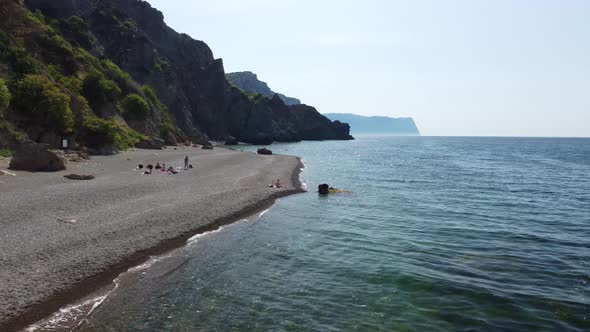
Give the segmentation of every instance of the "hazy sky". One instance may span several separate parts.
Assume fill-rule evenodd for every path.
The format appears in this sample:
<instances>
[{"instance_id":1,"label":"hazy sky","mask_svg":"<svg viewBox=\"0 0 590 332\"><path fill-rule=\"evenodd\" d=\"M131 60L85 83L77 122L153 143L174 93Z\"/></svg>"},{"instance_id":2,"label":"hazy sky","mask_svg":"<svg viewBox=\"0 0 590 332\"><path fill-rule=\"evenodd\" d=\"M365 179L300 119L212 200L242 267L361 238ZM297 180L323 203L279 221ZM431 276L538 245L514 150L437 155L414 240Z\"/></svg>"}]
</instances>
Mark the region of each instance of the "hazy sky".
<instances>
[{"instance_id":1,"label":"hazy sky","mask_svg":"<svg viewBox=\"0 0 590 332\"><path fill-rule=\"evenodd\" d=\"M175 29L207 42L217 58L223 58L227 72L248 70L254 72L274 90L300 99L323 113L342 112L367 115L412 116L424 135L578 136L590 136L590 0L365 0L361 1L331 0L147 0L164 13L166 22Z\"/></svg>"}]
</instances>

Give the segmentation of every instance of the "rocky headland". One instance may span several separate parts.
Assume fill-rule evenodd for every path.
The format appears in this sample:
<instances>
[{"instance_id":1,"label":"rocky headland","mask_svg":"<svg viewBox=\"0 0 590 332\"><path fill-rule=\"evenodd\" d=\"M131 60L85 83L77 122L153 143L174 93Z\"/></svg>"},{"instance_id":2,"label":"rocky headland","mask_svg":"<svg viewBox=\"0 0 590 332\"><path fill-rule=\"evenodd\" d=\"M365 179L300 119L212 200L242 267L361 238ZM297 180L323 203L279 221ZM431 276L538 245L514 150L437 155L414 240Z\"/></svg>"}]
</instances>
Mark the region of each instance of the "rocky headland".
<instances>
[{"instance_id":1,"label":"rocky headland","mask_svg":"<svg viewBox=\"0 0 590 332\"><path fill-rule=\"evenodd\" d=\"M338 139L351 139L348 125L327 119L310 106L285 104L281 97L253 95L227 82L222 59L214 58L213 53L206 43L177 32L165 24L163 14L147 2L139 0L73 0L69 1L37 0L16 1L4 0L0 11L0 148L13 150L23 139L59 147L63 138L68 138L71 146L88 148L92 154L112 154L132 147L140 142L156 138L173 145L194 143L205 144L211 140L222 141L231 136L241 142L268 144L274 141L288 141Z\"/></svg>"},{"instance_id":2,"label":"rocky headland","mask_svg":"<svg viewBox=\"0 0 590 332\"><path fill-rule=\"evenodd\" d=\"M357 134L381 134L407 136L420 136L420 132L412 118L395 118L383 116L363 116L354 114L342 113L323 114L333 121L339 121L349 123L352 133Z\"/></svg>"}]
</instances>

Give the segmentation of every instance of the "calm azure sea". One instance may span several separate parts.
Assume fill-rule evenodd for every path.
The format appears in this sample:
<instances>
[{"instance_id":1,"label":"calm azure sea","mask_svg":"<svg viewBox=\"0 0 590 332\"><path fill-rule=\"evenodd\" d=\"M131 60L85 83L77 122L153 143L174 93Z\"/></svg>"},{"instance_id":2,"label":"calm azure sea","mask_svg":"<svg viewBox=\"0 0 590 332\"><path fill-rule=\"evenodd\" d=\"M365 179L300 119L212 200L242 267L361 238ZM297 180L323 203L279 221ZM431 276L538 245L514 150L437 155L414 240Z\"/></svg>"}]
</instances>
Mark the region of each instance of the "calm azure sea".
<instances>
[{"instance_id":1,"label":"calm azure sea","mask_svg":"<svg viewBox=\"0 0 590 332\"><path fill-rule=\"evenodd\" d=\"M273 152L303 157L305 168L301 176L310 191L283 199L266 212L193 239L188 245L154 261L120 284L80 325L77 331L590 331L590 139L383 137L362 137L350 142L309 142L271 145ZM322 182L352 193L319 197L315 189Z\"/></svg>"}]
</instances>

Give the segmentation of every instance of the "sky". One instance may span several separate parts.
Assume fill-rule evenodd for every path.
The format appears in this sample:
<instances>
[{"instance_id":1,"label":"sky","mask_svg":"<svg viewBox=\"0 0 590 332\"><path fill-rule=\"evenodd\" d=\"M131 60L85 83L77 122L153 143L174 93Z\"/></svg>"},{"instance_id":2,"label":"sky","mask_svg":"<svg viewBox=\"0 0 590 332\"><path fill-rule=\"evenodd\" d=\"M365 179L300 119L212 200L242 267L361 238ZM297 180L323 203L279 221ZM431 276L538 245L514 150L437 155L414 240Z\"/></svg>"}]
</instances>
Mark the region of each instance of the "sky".
<instances>
[{"instance_id":1,"label":"sky","mask_svg":"<svg viewBox=\"0 0 590 332\"><path fill-rule=\"evenodd\" d=\"M322 113L349 113L398 117L413 117L423 135L446 136L547 136L590 137L590 1L584 0L338 0L147 0L162 12L168 26L209 44L215 57L223 59L226 72L253 71L275 91L301 99L303 103L314 106Z\"/></svg>"}]
</instances>

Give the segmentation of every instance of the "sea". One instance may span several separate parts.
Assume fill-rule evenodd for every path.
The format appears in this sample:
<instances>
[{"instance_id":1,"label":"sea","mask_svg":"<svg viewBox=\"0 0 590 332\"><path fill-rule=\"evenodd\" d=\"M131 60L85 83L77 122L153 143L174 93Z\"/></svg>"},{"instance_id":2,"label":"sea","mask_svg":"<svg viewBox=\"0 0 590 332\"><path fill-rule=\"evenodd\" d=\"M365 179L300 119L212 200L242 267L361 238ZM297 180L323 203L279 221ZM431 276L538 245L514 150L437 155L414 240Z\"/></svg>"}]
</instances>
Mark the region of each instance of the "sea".
<instances>
[{"instance_id":1,"label":"sea","mask_svg":"<svg viewBox=\"0 0 590 332\"><path fill-rule=\"evenodd\" d=\"M300 177L308 192L281 199L269 209L215 231L193 237L187 245L133 269L118 278L107 292L87 303L62 309L62 315L37 330L58 330L66 318L77 317L75 324L63 329L79 331L585 331L590 331L590 139L556 138L398 137L362 136L353 141L306 142L268 146L276 153L300 156L305 166ZM324 183L347 192L325 196L317 195L317 185ZM254 151L255 145L237 148Z\"/></svg>"}]
</instances>

